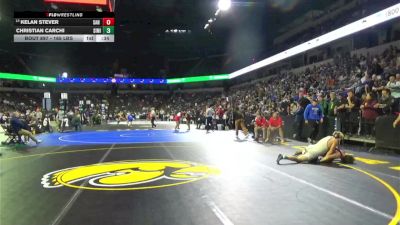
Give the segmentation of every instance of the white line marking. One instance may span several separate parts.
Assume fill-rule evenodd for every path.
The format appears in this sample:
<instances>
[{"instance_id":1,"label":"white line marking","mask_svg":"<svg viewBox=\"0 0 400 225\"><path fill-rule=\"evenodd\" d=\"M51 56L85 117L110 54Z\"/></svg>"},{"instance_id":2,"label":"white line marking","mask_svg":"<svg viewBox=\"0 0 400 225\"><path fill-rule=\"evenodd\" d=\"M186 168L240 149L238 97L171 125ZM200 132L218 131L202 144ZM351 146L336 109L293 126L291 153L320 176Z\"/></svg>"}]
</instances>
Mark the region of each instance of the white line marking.
<instances>
[{"instance_id":1,"label":"white line marking","mask_svg":"<svg viewBox=\"0 0 400 225\"><path fill-rule=\"evenodd\" d=\"M171 137L175 134L174 133L166 134L157 134L153 132L149 132L151 133L143 133L146 135L136 135L133 133L127 133L119 135L119 137L131 138L135 138L152 137L156 138L163 137Z\"/></svg>"},{"instance_id":2,"label":"white line marking","mask_svg":"<svg viewBox=\"0 0 400 225\"><path fill-rule=\"evenodd\" d=\"M206 204L208 205L217 217L221 222L224 225L234 225L232 221L221 211L217 205L206 196L201 197L204 199L205 199Z\"/></svg>"},{"instance_id":3,"label":"white line marking","mask_svg":"<svg viewBox=\"0 0 400 225\"><path fill-rule=\"evenodd\" d=\"M66 204L55 219L53 221L51 224L52 225L58 225L71 208L79 196L83 191L83 189L78 189L71 198ZM98 163L100 163L104 162L104 161L111 151L115 145L116 144L112 144L112 145L108 150L103 156ZM80 185L80 187L84 187L87 183L87 179L83 184Z\"/></svg>"},{"instance_id":4,"label":"white line marking","mask_svg":"<svg viewBox=\"0 0 400 225\"><path fill-rule=\"evenodd\" d=\"M339 194L321 187L304 180L291 175L273 168L262 164L260 163L256 163L264 167L269 169L269 170L282 175L298 182L304 184L313 188L320 191L337 198L366 210L374 213L388 219L392 219L394 217L390 215L373 208L356 201L348 198Z\"/></svg>"},{"instance_id":5,"label":"white line marking","mask_svg":"<svg viewBox=\"0 0 400 225\"><path fill-rule=\"evenodd\" d=\"M204 199L206 203L211 209L223 225L234 225L232 221L225 215L213 201L208 198L208 196L203 196L202 198ZM168 147L163 144L160 145L165 149L167 153L171 158L171 159L175 159L175 158L169 150Z\"/></svg>"}]
</instances>

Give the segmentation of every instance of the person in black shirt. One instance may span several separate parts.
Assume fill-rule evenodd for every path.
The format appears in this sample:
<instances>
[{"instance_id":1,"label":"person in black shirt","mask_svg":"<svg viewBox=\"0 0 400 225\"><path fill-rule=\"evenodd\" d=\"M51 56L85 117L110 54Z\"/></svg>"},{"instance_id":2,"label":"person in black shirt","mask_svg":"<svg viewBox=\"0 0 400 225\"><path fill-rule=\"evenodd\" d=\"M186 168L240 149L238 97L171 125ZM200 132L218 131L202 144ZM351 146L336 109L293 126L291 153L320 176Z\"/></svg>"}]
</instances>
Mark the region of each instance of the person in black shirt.
<instances>
[{"instance_id":1,"label":"person in black shirt","mask_svg":"<svg viewBox=\"0 0 400 225\"><path fill-rule=\"evenodd\" d=\"M235 109L233 113L234 120L235 122L235 126L236 138L238 138L238 132L239 128L241 128L247 139L248 135L248 130L245 125L244 114L239 108L235 108Z\"/></svg>"},{"instance_id":2,"label":"person in black shirt","mask_svg":"<svg viewBox=\"0 0 400 225\"><path fill-rule=\"evenodd\" d=\"M199 110L197 110L196 113L196 129L200 129L202 124L204 123L203 120L204 122L204 117L202 112Z\"/></svg>"},{"instance_id":3,"label":"person in black shirt","mask_svg":"<svg viewBox=\"0 0 400 225\"><path fill-rule=\"evenodd\" d=\"M336 126L336 130L338 131L345 132L345 125L344 127L346 116L346 103L347 105L346 95L344 94L340 94L339 96L338 105L336 109L337 121Z\"/></svg>"},{"instance_id":4,"label":"person in black shirt","mask_svg":"<svg viewBox=\"0 0 400 225\"><path fill-rule=\"evenodd\" d=\"M150 112L150 117L152 128L154 128L158 126L155 124L156 115L155 108L152 108Z\"/></svg>"},{"instance_id":5,"label":"person in black shirt","mask_svg":"<svg viewBox=\"0 0 400 225\"><path fill-rule=\"evenodd\" d=\"M357 133L357 129L359 124L359 118L360 104L361 104L359 99L355 96L353 90L348 90L347 95L345 107L347 111L346 120L346 129L345 129L347 133L352 134Z\"/></svg>"},{"instance_id":6,"label":"person in black shirt","mask_svg":"<svg viewBox=\"0 0 400 225\"><path fill-rule=\"evenodd\" d=\"M75 131L82 131L81 119L81 115L79 111L77 110L76 110L71 120L71 126L75 128Z\"/></svg>"},{"instance_id":7,"label":"person in black shirt","mask_svg":"<svg viewBox=\"0 0 400 225\"><path fill-rule=\"evenodd\" d=\"M394 99L391 95L391 93L390 89L386 88L385 87L382 91L382 95L379 100L377 104L374 105L374 108L382 110L380 111L382 115L387 115L391 114L393 106L395 101Z\"/></svg>"},{"instance_id":8,"label":"person in black shirt","mask_svg":"<svg viewBox=\"0 0 400 225\"><path fill-rule=\"evenodd\" d=\"M187 111L185 115L186 117L186 121L188 128L189 132L190 130L191 116L191 115L190 111Z\"/></svg>"},{"instance_id":9,"label":"person in black shirt","mask_svg":"<svg viewBox=\"0 0 400 225\"><path fill-rule=\"evenodd\" d=\"M295 127L295 131L294 138L298 140L302 140L303 139L302 134L304 123L304 111L308 104L310 104L310 102L304 95L303 91L300 91L299 94L299 98L297 102L298 108L298 109L295 116L295 124L294 122Z\"/></svg>"},{"instance_id":10,"label":"person in black shirt","mask_svg":"<svg viewBox=\"0 0 400 225\"><path fill-rule=\"evenodd\" d=\"M280 103L281 113L281 115L286 116L290 114L290 101L286 99L284 100Z\"/></svg>"},{"instance_id":11,"label":"person in black shirt","mask_svg":"<svg viewBox=\"0 0 400 225\"><path fill-rule=\"evenodd\" d=\"M383 72L383 70L379 63L377 58L374 58L371 66L371 74L381 75Z\"/></svg>"}]
</instances>

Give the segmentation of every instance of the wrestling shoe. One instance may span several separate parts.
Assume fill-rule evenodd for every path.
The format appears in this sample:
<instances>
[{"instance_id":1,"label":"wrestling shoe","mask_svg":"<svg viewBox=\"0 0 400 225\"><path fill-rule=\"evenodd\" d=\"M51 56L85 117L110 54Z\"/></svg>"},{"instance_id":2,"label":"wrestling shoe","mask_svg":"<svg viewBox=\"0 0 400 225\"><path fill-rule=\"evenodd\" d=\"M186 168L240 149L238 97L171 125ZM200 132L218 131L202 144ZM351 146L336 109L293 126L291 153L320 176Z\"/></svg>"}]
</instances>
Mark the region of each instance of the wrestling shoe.
<instances>
[{"instance_id":1,"label":"wrestling shoe","mask_svg":"<svg viewBox=\"0 0 400 225\"><path fill-rule=\"evenodd\" d=\"M312 144L312 139L311 138L307 138L307 140L308 144Z\"/></svg>"},{"instance_id":2,"label":"wrestling shoe","mask_svg":"<svg viewBox=\"0 0 400 225\"><path fill-rule=\"evenodd\" d=\"M36 144L38 144L42 143L42 140L37 140Z\"/></svg>"},{"instance_id":3,"label":"wrestling shoe","mask_svg":"<svg viewBox=\"0 0 400 225\"><path fill-rule=\"evenodd\" d=\"M283 159L283 155L281 154L279 154L276 161L278 165L280 165L280 161Z\"/></svg>"}]
</instances>

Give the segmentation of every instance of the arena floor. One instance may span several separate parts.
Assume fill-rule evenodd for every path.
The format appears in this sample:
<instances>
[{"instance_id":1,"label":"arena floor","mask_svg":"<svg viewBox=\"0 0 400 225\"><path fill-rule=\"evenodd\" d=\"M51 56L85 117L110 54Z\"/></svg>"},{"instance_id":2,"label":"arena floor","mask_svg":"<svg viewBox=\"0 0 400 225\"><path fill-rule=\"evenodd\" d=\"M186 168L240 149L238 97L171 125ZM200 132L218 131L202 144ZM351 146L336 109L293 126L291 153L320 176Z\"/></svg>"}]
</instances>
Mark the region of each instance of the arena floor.
<instances>
[{"instance_id":1,"label":"arena floor","mask_svg":"<svg viewBox=\"0 0 400 225\"><path fill-rule=\"evenodd\" d=\"M106 130L45 134L40 137L44 142L38 147L32 146L0 147L3 155L0 159L1 196L1 225L180 225L197 224L212 225L243 224L282 225L293 224L316 225L358 224L363 225L398 224L400 216L400 157L355 151L357 162L349 166L337 164L329 165L296 164L285 161L283 166L275 163L278 153L290 154L305 143L291 141L284 145L258 144L250 139L235 140L233 131L218 131L207 134L202 130L193 129L186 133L186 125L181 125L181 132L174 132L168 124L159 125L159 130L149 130L149 125L136 125L132 128Z\"/></svg>"}]
</instances>

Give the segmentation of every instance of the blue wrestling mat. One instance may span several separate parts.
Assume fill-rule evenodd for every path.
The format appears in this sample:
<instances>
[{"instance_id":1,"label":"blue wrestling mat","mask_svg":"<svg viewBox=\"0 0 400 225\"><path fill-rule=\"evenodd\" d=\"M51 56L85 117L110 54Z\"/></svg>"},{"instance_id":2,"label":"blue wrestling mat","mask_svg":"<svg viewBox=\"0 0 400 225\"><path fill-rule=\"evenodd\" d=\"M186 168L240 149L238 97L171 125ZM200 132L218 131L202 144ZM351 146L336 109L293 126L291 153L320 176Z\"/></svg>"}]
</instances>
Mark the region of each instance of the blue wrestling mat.
<instances>
[{"instance_id":1,"label":"blue wrestling mat","mask_svg":"<svg viewBox=\"0 0 400 225\"><path fill-rule=\"evenodd\" d=\"M178 132L173 130L125 130L117 131L86 131L78 132L58 133L42 134L37 137L43 141L42 146L48 146L71 145L89 145L112 144L124 144L147 143L159 143L182 142L189 142L195 140L194 135L189 132L183 131Z\"/></svg>"}]
</instances>

